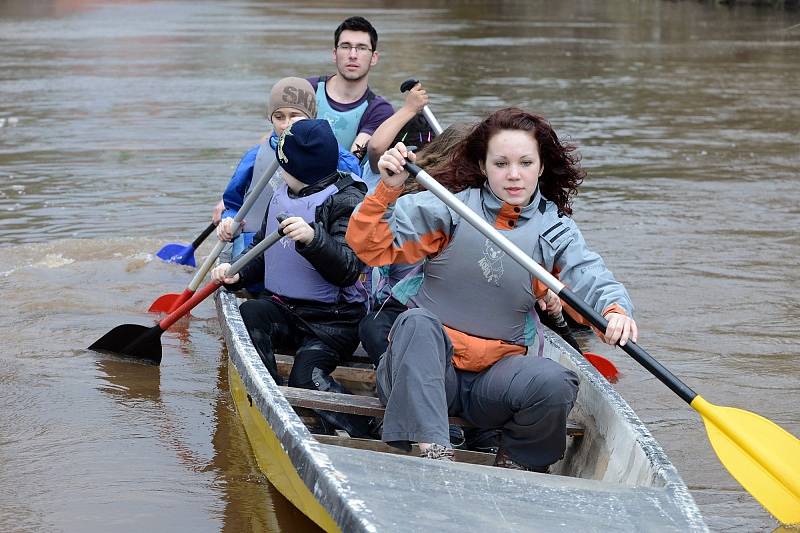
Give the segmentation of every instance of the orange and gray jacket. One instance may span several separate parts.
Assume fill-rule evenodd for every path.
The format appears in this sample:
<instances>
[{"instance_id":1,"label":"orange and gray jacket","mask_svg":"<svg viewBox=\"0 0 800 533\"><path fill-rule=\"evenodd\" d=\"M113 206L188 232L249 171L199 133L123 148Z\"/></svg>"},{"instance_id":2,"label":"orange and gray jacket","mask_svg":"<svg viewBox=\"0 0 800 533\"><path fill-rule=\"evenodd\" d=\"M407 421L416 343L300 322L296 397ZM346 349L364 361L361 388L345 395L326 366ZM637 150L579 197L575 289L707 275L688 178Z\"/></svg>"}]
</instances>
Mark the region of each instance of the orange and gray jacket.
<instances>
[{"instance_id":1,"label":"orange and gray jacket","mask_svg":"<svg viewBox=\"0 0 800 533\"><path fill-rule=\"evenodd\" d=\"M380 266L393 263L413 263L427 257L423 271L423 280L418 292L410 298L412 303L435 313L446 327L455 347L454 364L467 371L481 369L506 355L522 353L535 342L534 295L541 297L546 289L535 281L530 274L444 204L430 192L399 197L401 189L392 189L380 183L353 213L347 232L347 241L362 261L371 266ZM542 197L538 191L528 206L513 206L498 199L487 187L463 190L456 196L485 219L545 268L558 274L562 282L599 312L605 314L611 311L632 315L633 306L623 285L616 281L600 256L589 249L573 219L559 215L555 204Z\"/></svg>"}]
</instances>

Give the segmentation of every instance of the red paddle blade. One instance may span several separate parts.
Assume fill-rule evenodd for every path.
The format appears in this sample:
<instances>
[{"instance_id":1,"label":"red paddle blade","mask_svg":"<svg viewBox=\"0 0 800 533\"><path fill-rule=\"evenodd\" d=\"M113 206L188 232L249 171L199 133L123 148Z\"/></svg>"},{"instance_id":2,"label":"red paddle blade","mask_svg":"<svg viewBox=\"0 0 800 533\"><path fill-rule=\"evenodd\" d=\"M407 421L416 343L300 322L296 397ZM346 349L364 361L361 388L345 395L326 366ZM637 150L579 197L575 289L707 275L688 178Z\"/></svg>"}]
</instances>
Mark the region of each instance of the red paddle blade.
<instances>
[{"instance_id":1,"label":"red paddle blade","mask_svg":"<svg viewBox=\"0 0 800 533\"><path fill-rule=\"evenodd\" d=\"M154 301L148 309L149 312L159 312L168 313L172 308L174 304L180 296L180 294L172 293L168 293L161 296Z\"/></svg>"},{"instance_id":2,"label":"red paddle blade","mask_svg":"<svg viewBox=\"0 0 800 533\"><path fill-rule=\"evenodd\" d=\"M156 364L160 364L162 357L162 350L160 338L163 331L158 325L149 328L144 326L132 324L124 324L114 328L90 346L89 349L100 352L104 352L142 360Z\"/></svg>"},{"instance_id":3,"label":"red paddle blade","mask_svg":"<svg viewBox=\"0 0 800 533\"><path fill-rule=\"evenodd\" d=\"M614 383L616 382L619 376L619 371L615 365L608 359L598 354L590 352L584 352L583 355L609 382Z\"/></svg>"},{"instance_id":4,"label":"red paddle blade","mask_svg":"<svg viewBox=\"0 0 800 533\"><path fill-rule=\"evenodd\" d=\"M168 293L161 296L155 300L148 310L150 312L157 312L170 313L176 309L191 297L194 292L187 288L182 294Z\"/></svg>"}]
</instances>

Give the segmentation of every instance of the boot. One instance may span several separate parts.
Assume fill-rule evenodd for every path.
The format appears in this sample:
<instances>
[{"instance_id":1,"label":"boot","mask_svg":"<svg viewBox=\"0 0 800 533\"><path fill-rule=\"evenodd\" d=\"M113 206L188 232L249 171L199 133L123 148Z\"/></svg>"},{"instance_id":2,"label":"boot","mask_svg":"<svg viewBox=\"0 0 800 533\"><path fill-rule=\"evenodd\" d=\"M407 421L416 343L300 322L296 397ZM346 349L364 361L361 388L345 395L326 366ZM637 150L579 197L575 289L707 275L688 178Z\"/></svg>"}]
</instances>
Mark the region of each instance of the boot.
<instances>
[{"instance_id":1,"label":"boot","mask_svg":"<svg viewBox=\"0 0 800 533\"><path fill-rule=\"evenodd\" d=\"M370 426L370 417L329 411L314 410L326 424L334 429L342 429L352 436L359 438L370 438L371 429ZM347 389L337 382L331 377L318 368L314 368L312 372L312 378L316 389L320 391L332 392L344 394L351 394Z\"/></svg>"},{"instance_id":2,"label":"boot","mask_svg":"<svg viewBox=\"0 0 800 533\"><path fill-rule=\"evenodd\" d=\"M529 467L529 468L522 465L511 459L502 446L498 451L494 462L494 466L502 468L514 469L515 470L531 471L541 473L549 473L549 465Z\"/></svg>"}]
</instances>

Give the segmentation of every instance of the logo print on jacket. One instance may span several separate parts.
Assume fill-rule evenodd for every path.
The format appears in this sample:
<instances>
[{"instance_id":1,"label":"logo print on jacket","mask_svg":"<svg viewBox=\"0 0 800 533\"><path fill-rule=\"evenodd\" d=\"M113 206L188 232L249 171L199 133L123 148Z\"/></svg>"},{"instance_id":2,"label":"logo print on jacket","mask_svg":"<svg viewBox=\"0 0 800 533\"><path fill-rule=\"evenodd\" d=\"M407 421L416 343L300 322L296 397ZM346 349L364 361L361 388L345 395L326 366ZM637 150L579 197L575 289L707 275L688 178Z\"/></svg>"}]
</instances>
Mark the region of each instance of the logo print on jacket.
<instances>
[{"instance_id":1,"label":"logo print on jacket","mask_svg":"<svg viewBox=\"0 0 800 533\"><path fill-rule=\"evenodd\" d=\"M487 281L499 287L501 278L504 272L502 260L503 256L505 256L505 252L500 249L495 247L494 243L487 238L484 243L483 256L478 263L481 268L483 274Z\"/></svg>"}]
</instances>

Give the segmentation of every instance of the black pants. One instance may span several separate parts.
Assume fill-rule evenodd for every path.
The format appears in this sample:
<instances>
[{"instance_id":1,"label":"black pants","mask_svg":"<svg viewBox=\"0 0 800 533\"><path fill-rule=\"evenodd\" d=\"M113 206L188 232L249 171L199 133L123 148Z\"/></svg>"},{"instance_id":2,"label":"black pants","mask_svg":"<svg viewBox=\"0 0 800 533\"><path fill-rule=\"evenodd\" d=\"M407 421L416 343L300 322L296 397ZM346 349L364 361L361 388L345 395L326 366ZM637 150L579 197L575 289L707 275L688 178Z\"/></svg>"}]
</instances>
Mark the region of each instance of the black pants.
<instances>
[{"instance_id":1,"label":"black pants","mask_svg":"<svg viewBox=\"0 0 800 533\"><path fill-rule=\"evenodd\" d=\"M388 336L392 326L399 315L408 308L390 296L387 301L377 310L373 309L362 319L359 325L359 337L362 345L372 360L373 364L377 367L381 357L385 353L389 343Z\"/></svg>"},{"instance_id":2,"label":"black pants","mask_svg":"<svg viewBox=\"0 0 800 533\"><path fill-rule=\"evenodd\" d=\"M241 315L256 349L269 372L278 384L282 384L282 379L278 372L275 357L275 351L283 351L294 352L294 361L288 382L288 386L316 390L347 393L349 392L329 375L337 366L344 354L329 346L305 327L303 321L294 315L284 306L267 298L260 298L243 302L240 307ZM361 437L369 434L369 421L367 417L363 417L325 411L317 411L323 421L337 429L344 429L352 435ZM354 335L356 326L354 322L352 329Z\"/></svg>"}]
</instances>

